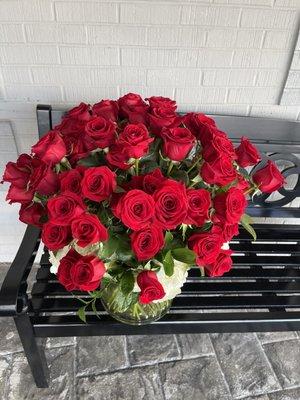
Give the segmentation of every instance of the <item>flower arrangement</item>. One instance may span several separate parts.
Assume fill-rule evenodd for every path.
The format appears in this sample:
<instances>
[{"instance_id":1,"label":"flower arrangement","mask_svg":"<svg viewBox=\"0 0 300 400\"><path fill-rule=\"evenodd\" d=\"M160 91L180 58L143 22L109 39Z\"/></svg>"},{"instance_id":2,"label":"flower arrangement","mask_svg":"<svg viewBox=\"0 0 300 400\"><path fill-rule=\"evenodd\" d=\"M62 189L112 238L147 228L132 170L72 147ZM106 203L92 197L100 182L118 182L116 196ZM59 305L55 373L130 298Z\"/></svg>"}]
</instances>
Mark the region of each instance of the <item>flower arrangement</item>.
<instances>
[{"instance_id":1,"label":"flower arrangement","mask_svg":"<svg viewBox=\"0 0 300 400\"><path fill-rule=\"evenodd\" d=\"M248 197L260 191L270 193L280 188L285 181L274 163L270 161L251 176L246 168L261 162L260 153L246 137L242 137L240 145L235 149L225 132L220 131L212 119L200 113L177 114L175 101L162 97L151 97L144 100L137 94L130 93L117 100L102 100L93 106L83 103L67 112L62 121L38 141L32 148L31 154L21 154L17 161L7 163L2 181L11 183L7 196L8 202L21 204L19 216L21 221L41 228L42 240L50 252L51 270L66 289L79 296L82 291L87 292L77 315L85 322L87 306L97 312L95 304L100 297L115 317L129 311L132 318L141 321L143 316L160 316L180 290L187 277L188 269L196 263L199 267L199 275L220 276L232 268L231 252L228 242L238 234L240 223L255 237L250 217L245 214Z\"/></svg>"}]
</instances>

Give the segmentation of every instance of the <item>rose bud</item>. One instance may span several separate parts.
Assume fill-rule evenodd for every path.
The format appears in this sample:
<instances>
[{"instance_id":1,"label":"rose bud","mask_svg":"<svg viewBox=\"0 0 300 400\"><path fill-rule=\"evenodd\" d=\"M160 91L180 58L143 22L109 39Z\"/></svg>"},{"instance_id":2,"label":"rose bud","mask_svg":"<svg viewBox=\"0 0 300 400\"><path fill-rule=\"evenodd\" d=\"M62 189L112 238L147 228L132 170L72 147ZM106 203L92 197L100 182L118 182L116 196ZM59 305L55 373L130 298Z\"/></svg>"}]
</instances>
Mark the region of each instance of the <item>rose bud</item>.
<instances>
[{"instance_id":1,"label":"rose bud","mask_svg":"<svg viewBox=\"0 0 300 400\"><path fill-rule=\"evenodd\" d=\"M119 136L118 145L123 146L125 152L129 158L133 158L137 159L145 155L149 151L149 147L150 143L152 143L154 139L149 137L149 133L145 125L141 124L128 124L123 131Z\"/></svg>"},{"instance_id":2,"label":"rose bud","mask_svg":"<svg viewBox=\"0 0 300 400\"><path fill-rule=\"evenodd\" d=\"M210 126L215 127L215 121L212 119L201 113L187 113L183 118L183 122L186 127L191 131L194 136L202 142L202 140L204 137L207 131L207 127Z\"/></svg>"},{"instance_id":3,"label":"rose bud","mask_svg":"<svg viewBox=\"0 0 300 400\"><path fill-rule=\"evenodd\" d=\"M217 131L211 131L213 132L209 141L204 144L202 142L203 148L202 155L205 161L212 163L219 158L227 158L231 160L236 159L236 156L233 144L223 132Z\"/></svg>"},{"instance_id":4,"label":"rose bud","mask_svg":"<svg viewBox=\"0 0 300 400\"><path fill-rule=\"evenodd\" d=\"M16 203L27 204L31 202L34 196L35 191L24 188L20 188L12 184L9 189L6 197L6 201L9 201L10 204Z\"/></svg>"},{"instance_id":5,"label":"rose bud","mask_svg":"<svg viewBox=\"0 0 300 400\"><path fill-rule=\"evenodd\" d=\"M79 105L73 108L67 112L66 117L67 118L71 118L76 119L80 121L88 121L91 119L90 106L89 104L85 104L84 102L81 102Z\"/></svg>"},{"instance_id":6,"label":"rose bud","mask_svg":"<svg viewBox=\"0 0 300 400\"><path fill-rule=\"evenodd\" d=\"M222 194L218 194L214 199L215 216L222 222L229 224L234 224L238 222L243 214L247 205L247 201L243 192L239 189L232 187L226 192Z\"/></svg>"},{"instance_id":7,"label":"rose bud","mask_svg":"<svg viewBox=\"0 0 300 400\"><path fill-rule=\"evenodd\" d=\"M172 100L169 98L164 97L160 96L153 96L144 100L148 101L151 109L160 107L174 111L176 111L177 108L176 101Z\"/></svg>"},{"instance_id":8,"label":"rose bud","mask_svg":"<svg viewBox=\"0 0 300 400\"><path fill-rule=\"evenodd\" d=\"M155 204L153 199L150 195L146 193L141 190L134 189L129 191L124 195L122 196L117 205L115 211L116 216L122 221L124 225L130 228L135 231L143 229L149 226L154 216L155 208Z\"/></svg>"},{"instance_id":9,"label":"rose bud","mask_svg":"<svg viewBox=\"0 0 300 400\"><path fill-rule=\"evenodd\" d=\"M205 183L211 184L215 184L219 186L224 186L230 183L236 179L237 173L235 169L231 160L225 156L217 159L211 163L207 162L204 162L201 168L200 174Z\"/></svg>"},{"instance_id":10,"label":"rose bud","mask_svg":"<svg viewBox=\"0 0 300 400\"><path fill-rule=\"evenodd\" d=\"M47 164L54 165L60 162L62 158L66 156L67 152L66 146L61 135L59 131L55 130L51 130L36 143L32 148L32 152L39 158Z\"/></svg>"},{"instance_id":11,"label":"rose bud","mask_svg":"<svg viewBox=\"0 0 300 400\"><path fill-rule=\"evenodd\" d=\"M41 237L43 242L49 250L53 251L58 250L69 244L72 240L71 230L69 226L58 225L53 223L50 221L43 225L42 231L42 235Z\"/></svg>"},{"instance_id":12,"label":"rose bud","mask_svg":"<svg viewBox=\"0 0 300 400\"><path fill-rule=\"evenodd\" d=\"M61 192L68 191L75 193L79 195L81 194L81 182L83 174L80 171L78 167L76 169L72 169L67 171L65 171L59 174L60 186L60 188Z\"/></svg>"},{"instance_id":13,"label":"rose bud","mask_svg":"<svg viewBox=\"0 0 300 400\"><path fill-rule=\"evenodd\" d=\"M106 159L110 166L115 168L119 168L123 170L128 170L131 166L131 164L128 164L129 157L128 156L125 152L125 148L120 144L116 143L110 147L109 151L106 155Z\"/></svg>"},{"instance_id":14,"label":"rose bud","mask_svg":"<svg viewBox=\"0 0 300 400\"><path fill-rule=\"evenodd\" d=\"M198 266L202 266L213 263L217 257L220 252L223 241L222 237L220 233L204 232L202 233L198 233L194 234L189 238L188 243L189 248L195 252L197 256L196 261Z\"/></svg>"},{"instance_id":15,"label":"rose bud","mask_svg":"<svg viewBox=\"0 0 300 400\"><path fill-rule=\"evenodd\" d=\"M148 260L154 257L164 246L164 237L163 232L161 228L154 225L153 225L140 231L134 232L131 235L131 245L132 249L135 254L138 261Z\"/></svg>"},{"instance_id":16,"label":"rose bud","mask_svg":"<svg viewBox=\"0 0 300 400\"><path fill-rule=\"evenodd\" d=\"M176 180L167 179L159 189L154 192L153 196L155 203L155 214L157 219L162 225L166 229L175 229L178 225L182 224L185 219L187 215L188 203L187 197L186 190L184 183L175 181Z\"/></svg>"},{"instance_id":17,"label":"rose bud","mask_svg":"<svg viewBox=\"0 0 300 400\"><path fill-rule=\"evenodd\" d=\"M252 144L248 138L244 137L241 138L241 143L235 151L237 156L237 163L243 168L257 164L261 159L260 155L256 147Z\"/></svg>"},{"instance_id":18,"label":"rose bud","mask_svg":"<svg viewBox=\"0 0 300 400\"><path fill-rule=\"evenodd\" d=\"M92 112L94 115L99 116L111 121L116 122L118 118L118 115L119 107L117 102L112 100L102 100L98 103L94 104L92 108Z\"/></svg>"},{"instance_id":19,"label":"rose bud","mask_svg":"<svg viewBox=\"0 0 300 400\"><path fill-rule=\"evenodd\" d=\"M59 181L58 176L52 169L50 165L48 165L41 160L33 158L31 166L32 170L29 183L29 188L37 192L42 195L48 196L54 194L58 191L59 187Z\"/></svg>"},{"instance_id":20,"label":"rose bud","mask_svg":"<svg viewBox=\"0 0 300 400\"><path fill-rule=\"evenodd\" d=\"M19 213L19 217L20 221L29 225L33 225L38 227L42 227L42 223L41 219L46 216L45 215L45 209L41 204L37 203L31 203L27 204L22 204Z\"/></svg>"},{"instance_id":21,"label":"rose bud","mask_svg":"<svg viewBox=\"0 0 300 400\"><path fill-rule=\"evenodd\" d=\"M118 99L120 117L128 119L130 123L134 124L141 123L146 124L146 115L148 108L148 106L142 99L138 94L129 93Z\"/></svg>"},{"instance_id":22,"label":"rose bud","mask_svg":"<svg viewBox=\"0 0 300 400\"><path fill-rule=\"evenodd\" d=\"M72 291L76 289L76 287L71 278L70 272L72 267L73 267L80 258L80 254L78 253L73 249L72 249L68 251L68 252L60 261L57 273L57 277L59 282L64 286L67 291Z\"/></svg>"},{"instance_id":23,"label":"rose bud","mask_svg":"<svg viewBox=\"0 0 300 400\"><path fill-rule=\"evenodd\" d=\"M88 136L96 143L97 147L102 149L111 146L115 142L116 134L116 124L110 120L107 120L103 117L97 117L90 120L85 126L85 131Z\"/></svg>"},{"instance_id":24,"label":"rose bud","mask_svg":"<svg viewBox=\"0 0 300 400\"><path fill-rule=\"evenodd\" d=\"M142 304L146 304L150 303L154 300L158 300L163 298L165 296L165 292L163 287L159 281L155 272L149 270L141 271L137 277L137 283L141 290L139 297L139 302Z\"/></svg>"},{"instance_id":25,"label":"rose bud","mask_svg":"<svg viewBox=\"0 0 300 400\"><path fill-rule=\"evenodd\" d=\"M157 168L145 175L144 175L142 183L143 189L146 193L151 194L152 194L163 185L164 181L168 178L164 177L164 176L159 168Z\"/></svg>"},{"instance_id":26,"label":"rose bud","mask_svg":"<svg viewBox=\"0 0 300 400\"><path fill-rule=\"evenodd\" d=\"M86 169L82 182L82 190L83 196L91 200L98 202L108 199L111 195L115 189L117 184L116 179L116 174L109 169L108 167L104 166L98 167L93 167Z\"/></svg>"},{"instance_id":27,"label":"rose bud","mask_svg":"<svg viewBox=\"0 0 300 400\"><path fill-rule=\"evenodd\" d=\"M79 216L85 212L86 206L80 196L76 195L75 193L69 192L65 192L61 194L49 199L47 203L47 208L50 221L58 225L70 225L73 219Z\"/></svg>"},{"instance_id":28,"label":"rose bud","mask_svg":"<svg viewBox=\"0 0 300 400\"><path fill-rule=\"evenodd\" d=\"M72 222L71 227L73 238L77 240L77 245L81 247L85 247L95 243L106 241L108 238L108 234L107 230L104 225L103 226L96 215L89 214L85 213L76 218Z\"/></svg>"},{"instance_id":29,"label":"rose bud","mask_svg":"<svg viewBox=\"0 0 300 400\"><path fill-rule=\"evenodd\" d=\"M230 250L221 250L217 258L213 264L207 265L205 267L205 272L206 272L208 276L212 276L214 277L221 276L225 273L230 271L232 267L232 260L230 256L233 252Z\"/></svg>"},{"instance_id":30,"label":"rose bud","mask_svg":"<svg viewBox=\"0 0 300 400\"><path fill-rule=\"evenodd\" d=\"M162 107L158 107L151 110L151 113L148 114L149 123L150 127L152 133L158 136L160 136L161 131L164 127L169 128L175 127L179 125L181 121L181 118L171 109Z\"/></svg>"},{"instance_id":31,"label":"rose bud","mask_svg":"<svg viewBox=\"0 0 300 400\"><path fill-rule=\"evenodd\" d=\"M263 192L268 193L272 193L280 188L284 185L285 181L283 176L277 167L275 163L269 160L266 166L254 173L252 177L253 181L259 188Z\"/></svg>"},{"instance_id":32,"label":"rose bud","mask_svg":"<svg viewBox=\"0 0 300 400\"><path fill-rule=\"evenodd\" d=\"M5 169L3 176L3 182L8 182L19 188L25 188L30 178L31 170L32 157L26 154L21 154L18 158L16 162L8 162Z\"/></svg>"},{"instance_id":33,"label":"rose bud","mask_svg":"<svg viewBox=\"0 0 300 400\"><path fill-rule=\"evenodd\" d=\"M207 190L203 189L188 189L187 192L188 206L188 210L186 218L184 222L186 224L200 226L202 226L208 218L208 213L211 203L211 199L210 194Z\"/></svg>"},{"instance_id":34,"label":"rose bud","mask_svg":"<svg viewBox=\"0 0 300 400\"><path fill-rule=\"evenodd\" d=\"M182 161L187 155L193 147L195 142L195 138L190 131L186 128L164 128L161 133L161 136L163 140L163 147L162 149L163 155L173 161Z\"/></svg>"}]
</instances>

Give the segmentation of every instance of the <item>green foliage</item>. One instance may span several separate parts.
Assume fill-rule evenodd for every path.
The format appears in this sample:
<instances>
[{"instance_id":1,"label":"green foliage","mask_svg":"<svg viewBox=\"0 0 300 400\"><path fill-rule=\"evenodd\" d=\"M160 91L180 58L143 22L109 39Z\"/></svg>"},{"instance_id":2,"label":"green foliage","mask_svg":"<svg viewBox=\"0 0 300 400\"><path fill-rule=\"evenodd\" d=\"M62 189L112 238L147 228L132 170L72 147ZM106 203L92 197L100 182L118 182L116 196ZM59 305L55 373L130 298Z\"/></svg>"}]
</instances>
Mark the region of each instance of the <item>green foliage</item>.
<instances>
[{"instance_id":1,"label":"green foliage","mask_svg":"<svg viewBox=\"0 0 300 400\"><path fill-rule=\"evenodd\" d=\"M177 168L173 168L173 170L171 172L171 178L175 179L175 180L184 182L186 186L188 186L190 182L188 173L186 171L180 170Z\"/></svg>"},{"instance_id":2,"label":"green foliage","mask_svg":"<svg viewBox=\"0 0 300 400\"><path fill-rule=\"evenodd\" d=\"M126 296L133 291L135 281L134 276L131 270L127 270L122 276L120 282L120 286L122 293Z\"/></svg>"},{"instance_id":3,"label":"green foliage","mask_svg":"<svg viewBox=\"0 0 300 400\"><path fill-rule=\"evenodd\" d=\"M78 161L78 165L81 165L87 167L94 167L98 166L105 165L106 162L105 159L103 152L94 152L94 153L89 155L89 156Z\"/></svg>"},{"instance_id":4,"label":"green foliage","mask_svg":"<svg viewBox=\"0 0 300 400\"><path fill-rule=\"evenodd\" d=\"M257 238L257 236L255 231L251 225L250 225L252 222L252 220L250 216L246 214L244 214L241 218L240 222L241 224L253 238L255 241Z\"/></svg>"},{"instance_id":5,"label":"green foliage","mask_svg":"<svg viewBox=\"0 0 300 400\"><path fill-rule=\"evenodd\" d=\"M166 254L163 260L163 265L164 271L167 276L172 276L174 272L174 261L171 250L169 250Z\"/></svg>"},{"instance_id":6,"label":"green foliage","mask_svg":"<svg viewBox=\"0 0 300 400\"><path fill-rule=\"evenodd\" d=\"M110 258L115 252L118 246L118 241L117 237L110 235L108 240L107 241L103 243L103 248L101 253L101 257L105 259Z\"/></svg>"},{"instance_id":7,"label":"green foliage","mask_svg":"<svg viewBox=\"0 0 300 400\"><path fill-rule=\"evenodd\" d=\"M158 166L157 162L153 160L148 160L150 161L142 162L141 161L141 166L140 170L142 175L147 174L151 172L157 168L158 168Z\"/></svg>"},{"instance_id":8,"label":"green foliage","mask_svg":"<svg viewBox=\"0 0 300 400\"><path fill-rule=\"evenodd\" d=\"M83 306L79 308L77 312L78 317L85 323L86 323L86 317L85 312L86 306Z\"/></svg>"},{"instance_id":9,"label":"green foliage","mask_svg":"<svg viewBox=\"0 0 300 400\"><path fill-rule=\"evenodd\" d=\"M172 254L173 258L179 261L189 265L193 265L195 262L196 256L195 252L187 248L177 248L172 250Z\"/></svg>"}]
</instances>

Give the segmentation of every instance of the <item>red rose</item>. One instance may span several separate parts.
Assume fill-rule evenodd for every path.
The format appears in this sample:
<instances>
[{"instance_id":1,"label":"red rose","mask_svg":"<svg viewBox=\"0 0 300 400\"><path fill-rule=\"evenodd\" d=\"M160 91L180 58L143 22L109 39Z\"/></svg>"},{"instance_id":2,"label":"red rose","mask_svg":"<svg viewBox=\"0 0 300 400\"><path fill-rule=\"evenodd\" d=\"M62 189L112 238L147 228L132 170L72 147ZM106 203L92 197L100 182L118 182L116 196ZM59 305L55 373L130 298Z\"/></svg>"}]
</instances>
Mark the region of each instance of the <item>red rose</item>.
<instances>
[{"instance_id":1,"label":"red rose","mask_svg":"<svg viewBox=\"0 0 300 400\"><path fill-rule=\"evenodd\" d=\"M165 296L165 292L163 287L159 281L155 272L149 270L141 271L137 277L137 283L141 290L139 297L139 302L142 304L146 304L150 303L154 300L159 300Z\"/></svg>"},{"instance_id":2,"label":"red rose","mask_svg":"<svg viewBox=\"0 0 300 400\"><path fill-rule=\"evenodd\" d=\"M239 227L238 223L232 224L225 224L221 225L217 223L213 225L212 230L213 233L217 233L221 234L224 242L226 242L230 241L233 237L238 235L239 233Z\"/></svg>"},{"instance_id":3,"label":"red rose","mask_svg":"<svg viewBox=\"0 0 300 400\"><path fill-rule=\"evenodd\" d=\"M75 250L71 249L66 256L61 259L57 274L59 282L69 291L75 290L92 291L98 288L102 278L106 271L103 262L98 258L92 255L86 256L80 256Z\"/></svg>"},{"instance_id":4,"label":"red rose","mask_svg":"<svg viewBox=\"0 0 300 400\"><path fill-rule=\"evenodd\" d=\"M34 196L35 191L34 190L26 189L27 188L22 189L16 186L12 185L11 185L9 189L6 197L6 201L9 201L10 204L15 203L27 204L31 202Z\"/></svg>"},{"instance_id":5,"label":"red rose","mask_svg":"<svg viewBox=\"0 0 300 400\"><path fill-rule=\"evenodd\" d=\"M220 251L223 244L223 240L220 233L204 232L202 233L198 233L194 234L189 238L188 242L189 248L193 250L196 253L197 257L196 261L199 266L204 266L204 265L213 263L216 259Z\"/></svg>"},{"instance_id":6,"label":"red rose","mask_svg":"<svg viewBox=\"0 0 300 400\"><path fill-rule=\"evenodd\" d=\"M76 287L71 278L71 274L70 273L71 269L76 263L80 258L80 255L73 249L71 249L60 261L60 262L58 269L57 274L58 281L67 289L65 290L71 291L76 289Z\"/></svg>"},{"instance_id":7,"label":"red rose","mask_svg":"<svg viewBox=\"0 0 300 400\"><path fill-rule=\"evenodd\" d=\"M32 151L35 155L46 163L53 165L58 163L65 157L67 152L65 144L63 140L59 131L55 130L51 130L44 136L32 147Z\"/></svg>"},{"instance_id":8,"label":"red rose","mask_svg":"<svg viewBox=\"0 0 300 400\"><path fill-rule=\"evenodd\" d=\"M140 231L134 232L131 235L131 243L132 249L136 256L138 261L148 260L154 257L164 246L164 237L162 229L154 225L151 226Z\"/></svg>"},{"instance_id":9,"label":"red rose","mask_svg":"<svg viewBox=\"0 0 300 400\"><path fill-rule=\"evenodd\" d=\"M19 188L23 188L26 187L30 177L31 169L32 157L26 154L21 154L18 158L16 162L8 162L5 169L3 176L3 181L8 182Z\"/></svg>"},{"instance_id":10,"label":"red rose","mask_svg":"<svg viewBox=\"0 0 300 400\"><path fill-rule=\"evenodd\" d=\"M207 131L207 127L210 126L214 127L216 122L212 119L201 113L187 113L183 118L183 122L186 127L190 130L197 139L201 140L205 135Z\"/></svg>"},{"instance_id":11,"label":"red rose","mask_svg":"<svg viewBox=\"0 0 300 400\"><path fill-rule=\"evenodd\" d=\"M80 171L79 167L75 168L77 169L73 169L66 171L65 171L59 174L60 185L60 189L62 192L67 191L69 191L75 193L79 195L81 194L81 186L82 174Z\"/></svg>"},{"instance_id":12,"label":"red rose","mask_svg":"<svg viewBox=\"0 0 300 400\"><path fill-rule=\"evenodd\" d=\"M261 159L260 155L256 147L252 144L248 138L244 137L241 138L241 143L235 151L237 156L237 163L243 168L257 164Z\"/></svg>"},{"instance_id":13,"label":"red rose","mask_svg":"<svg viewBox=\"0 0 300 400\"><path fill-rule=\"evenodd\" d=\"M109 164L113 167L123 169L121 170L125 170L130 169L131 165L127 163L129 159L128 155L126 154L124 146L119 144L115 144L110 147L109 151L106 156L106 159Z\"/></svg>"},{"instance_id":14,"label":"red rose","mask_svg":"<svg viewBox=\"0 0 300 400\"><path fill-rule=\"evenodd\" d=\"M79 133L69 134L63 136L63 139L67 148L68 158L72 166L76 165L79 160L88 156L91 151L96 149L97 145L94 140L93 140L87 135L83 132Z\"/></svg>"},{"instance_id":15,"label":"red rose","mask_svg":"<svg viewBox=\"0 0 300 400\"><path fill-rule=\"evenodd\" d=\"M100 102L93 105L92 109L92 113L98 116L105 118L106 120L110 120L116 123L118 116L119 107L117 102L112 100L101 100Z\"/></svg>"},{"instance_id":16,"label":"red rose","mask_svg":"<svg viewBox=\"0 0 300 400\"><path fill-rule=\"evenodd\" d=\"M246 199L242 191L232 186L226 193L215 195L214 201L215 215L221 222L225 222L228 224L234 224L238 222L243 214L247 205Z\"/></svg>"},{"instance_id":17,"label":"red rose","mask_svg":"<svg viewBox=\"0 0 300 400\"><path fill-rule=\"evenodd\" d=\"M144 174L142 185L143 185L143 189L146 193L151 194L152 194L163 185L164 182L167 178L163 176L162 171L158 168L157 168L145 175Z\"/></svg>"},{"instance_id":18,"label":"red rose","mask_svg":"<svg viewBox=\"0 0 300 400\"><path fill-rule=\"evenodd\" d=\"M184 222L186 224L200 226L202 226L209 217L208 213L211 203L211 199L210 194L207 190L203 189L188 189L187 192L188 205L188 209L187 216Z\"/></svg>"},{"instance_id":19,"label":"red rose","mask_svg":"<svg viewBox=\"0 0 300 400\"><path fill-rule=\"evenodd\" d=\"M111 146L115 142L116 132L116 124L110 120L108 120L103 117L97 117L92 119L86 124L85 129L86 134L96 143L97 147L102 149Z\"/></svg>"},{"instance_id":20,"label":"red rose","mask_svg":"<svg viewBox=\"0 0 300 400\"><path fill-rule=\"evenodd\" d=\"M98 167L92 167L85 170L84 175L82 182L82 192L85 197L91 200L98 202L109 198L113 192L117 185L116 181L116 177L115 173L111 171L108 167L104 166Z\"/></svg>"},{"instance_id":21,"label":"red rose","mask_svg":"<svg viewBox=\"0 0 300 400\"><path fill-rule=\"evenodd\" d=\"M95 243L106 241L108 238L108 233L106 228L101 223L96 215L89 214L85 213L76 218L72 222L71 227L73 238L77 240L77 245L81 247L85 247Z\"/></svg>"},{"instance_id":22,"label":"red rose","mask_svg":"<svg viewBox=\"0 0 300 400\"><path fill-rule=\"evenodd\" d=\"M283 176L277 167L275 163L269 160L266 166L254 173L252 177L253 181L259 188L263 192L268 193L272 193L280 188L284 185L285 181Z\"/></svg>"},{"instance_id":23,"label":"red rose","mask_svg":"<svg viewBox=\"0 0 300 400\"><path fill-rule=\"evenodd\" d=\"M149 114L148 115L149 123L151 130L154 134L159 136L161 132L162 128L166 127L167 128L171 128L176 127L180 124L181 120L181 118L171 109L163 107L156 107L158 108L153 108Z\"/></svg>"},{"instance_id":24,"label":"red rose","mask_svg":"<svg viewBox=\"0 0 300 400\"><path fill-rule=\"evenodd\" d=\"M250 184L249 183L241 174L237 174L237 179L238 181L235 187L243 191L244 191L250 188Z\"/></svg>"},{"instance_id":25,"label":"red rose","mask_svg":"<svg viewBox=\"0 0 300 400\"><path fill-rule=\"evenodd\" d=\"M213 162L217 159L220 158L227 158L231 160L235 159L236 157L233 145L231 141L228 138L221 135L214 135L213 139L207 144L203 147L202 155L205 161L212 163Z\"/></svg>"},{"instance_id":26,"label":"red rose","mask_svg":"<svg viewBox=\"0 0 300 400\"><path fill-rule=\"evenodd\" d=\"M53 251L58 250L62 248L70 243L72 239L71 231L69 226L58 225L53 223L50 221L43 225L42 231L42 235L41 237L43 242L49 250Z\"/></svg>"},{"instance_id":27,"label":"red rose","mask_svg":"<svg viewBox=\"0 0 300 400\"><path fill-rule=\"evenodd\" d=\"M22 204L19 213L19 220L29 225L33 225L38 227L42 227L42 223L41 219L45 216L45 209L41 204L37 203L31 203L27 204Z\"/></svg>"},{"instance_id":28,"label":"red rose","mask_svg":"<svg viewBox=\"0 0 300 400\"><path fill-rule=\"evenodd\" d=\"M185 185L181 182L173 181L175 180L167 179L163 184L161 188L160 188L154 193L153 197L155 201L155 209L156 217L160 222L165 229L175 229L179 225L186 219L188 204Z\"/></svg>"},{"instance_id":29,"label":"red rose","mask_svg":"<svg viewBox=\"0 0 300 400\"><path fill-rule=\"evenodd\" d=\"M195 138L190 131L186 128L163 128L162 133L161 131L161 136L163 140L163 155L167 157L173 161L181 161L185 158L192 148L195 142Z\"/></svg>"},{"instance_id":30,"label":"red rose","mask_svg":"<svg viewBox=\"0 0 300 400\"><path fill-rule=\"evenodd\" d=\"M129 190L126 194L122 196L117 205L115 212L117 217L120 218L123 224L135 231L143 229L148 227L153 218L155 209L155 204L153 198L148 194L140 190Z\"/></svg>"},{"instance_id":31,"label":"red rose","mask_svg":"<svg viewBox=\"0 0 300 400\"><path fill-rule=\"evenodd\" d=\"M217 158L214 162L210 163L208 162L204 162L201 168L200 174L202 178L206 183L211 184L215 184L219 186L224 186L235 180L237 177L237 173L232 162L229 158L225 157L223 158Z\"/></svg>"},{"instance_id":32,"label":"red rose","mask_svg":"<svg viewBox=\"0 0 300 400\"><path fill-rule=\"evenodd\" d=\"M73 219L79 216L85 212L86 207L82 200L79 196L74 193L70 192L65 192L48 200L47 205L48 212L50 220L55 224L60 225L70 225Z\"/></svg>"},{"instance_id":33,"label":"red rose","mask_svg":"<svg viewBox=\"0 0 300 400\"><path fill-rule=\"evenodd\" d=\"M149 137L149 133L145 125L141 124L128 124L123 131L119 136L118 144L124 147L124 151L128 156L130 158L135 158L137 159L143 156L148 152L150 143L152 143L154 139Z\"/></svg>"},{"instance_id":34,"label":"red rose","mask_svg":"<svg viewBox=\"0 0 300 400\"><path fill-rule=\"evenodd\" d=\"M63 135L80 135L84 133L85 126L86 122L81 120L78 120L74 118L63 118L63 119L60 124L55 126L54 129L59 131Z\"/></svg>"},{"instance_id":35,"label":"red rose","mask_svg":"<svg viewBox=\"0 0 300 400\"><path fill-rule=\"evenodd\" d=\"M66 117L76 119L80 121L89 121L91 118L90 107L91 106L82 102L79 105L73 108L67 112Z\"/></svg>"},{"instance_id":36,"label":"red rose","mask_svg":"<svg viewBox=\"0 0 300 400\"><path fill-rule=\"evenodd\" d=\"M59 187L59 182L57 174L55 174L51 167L45 163L41 160L33 158L31 165L32 171L30 176L29 185L28 183L29 188L37 192L42 195L48 196L53 194L57 192Z\"/></svg>"},{"instance_id":37,"label":"red rose","mask_svg":"<svg viewBox=\"0 0 300 400\"><path fill-rule=\"evenodd\" d=\"M205 270L208 276L212 276L214 277L218 276L222 276L224 273L229 272L232 267L232 260L230 256L233 252L229 250L222 250L213 264L207 265L205 266Z\"/></svg>"},{"instance_id":38,"label":"red rose","mask_svg":"<svg viewBox=\"0 0 300 400\"><path fill-rule=\"evenodd\" d=\"M160 96L153 96L149 98L144 99L149 102L150 106L151 109L156 108L162 107L170 110L175 111L177 108L176 101L172 100L169 98L164 97Z\"/></svg>"},{"instance_id":39,"label":"red rose","mask_svg":"<svg viewBox=\"0 0 300 400\"><path fill-rule=\"evenodd\" d=\"M129 93L118 99L119 111L121 118L128 118L129 122L134 124L141 123L145 124L146 120L146 115L148 108L148 106L142 99L138 94Z\"/></svg>"}]
</instances>

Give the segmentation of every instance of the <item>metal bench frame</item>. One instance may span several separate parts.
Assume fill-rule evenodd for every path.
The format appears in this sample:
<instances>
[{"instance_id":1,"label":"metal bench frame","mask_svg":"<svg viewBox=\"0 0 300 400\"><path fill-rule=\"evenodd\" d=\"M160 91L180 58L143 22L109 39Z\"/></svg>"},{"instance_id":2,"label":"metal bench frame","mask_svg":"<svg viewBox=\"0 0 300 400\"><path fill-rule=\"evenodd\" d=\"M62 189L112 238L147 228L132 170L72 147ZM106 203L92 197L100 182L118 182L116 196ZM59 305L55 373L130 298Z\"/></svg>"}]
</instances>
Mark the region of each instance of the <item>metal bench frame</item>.
<instances>
[{"instance_id":1,"label":"metal bench frame","mask_svg":"<svg viewBox=\"0 0 300 400\"><path fill-rule=\"evenodd\" d=\"M88 315L86 324L82 323L75 314L80 303L66 292L49 271L49 262L47 250L43 254L32 290L27 294L27 279L40 244L40 230L32 226L28 226L17 254L4 280L0 293L0 316L12 316L14 320L37 387L48 387L48 372L44 352L37 342L39 338L49 337L72 336L193 333L216 332L237 332L294 330L300 329L300 225L278 224L256 224L258 241L271 242L263 244L253 244L248 234L242 230L238 238L232 242L231 248L240 254L233 257L234 267L231 272L220 278L200 278L197 268L192 269L181 295L176 298L170 311L164 318L148 326L133 326L120 324L108 315L103 309L100 302L97 307L101 315L101 320L92 315ZM255 217L290 218L300 218L300 211L298 207L285 207L288 203L300 196L300 123L262 118L227 116L213 116L220 128L228 133L234 142L238 142L241 135L247 136L261 149L264 163L268 158L286 161L289 165L284 171L285 176L298 175L294 188L289 190L283 189L279 191L282 196L280 200L271 201L268 195L260 195L249 205L247 213ZM59 122L65 110L53 109L48 105L38 105L37 110L38 128L40 137Z\"/></svg>"}]
</instances>

